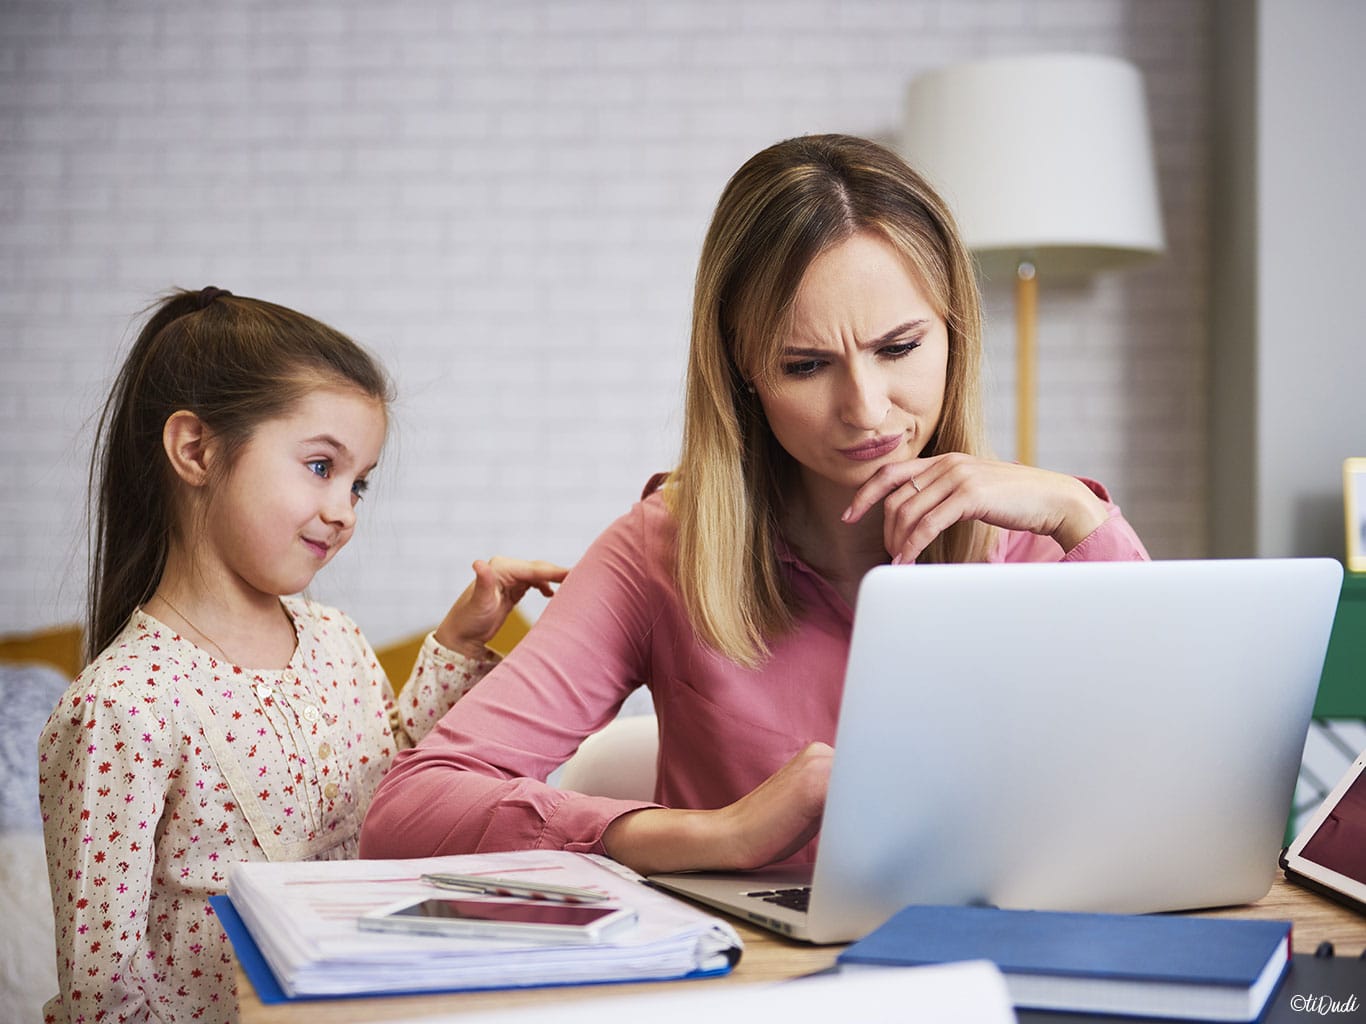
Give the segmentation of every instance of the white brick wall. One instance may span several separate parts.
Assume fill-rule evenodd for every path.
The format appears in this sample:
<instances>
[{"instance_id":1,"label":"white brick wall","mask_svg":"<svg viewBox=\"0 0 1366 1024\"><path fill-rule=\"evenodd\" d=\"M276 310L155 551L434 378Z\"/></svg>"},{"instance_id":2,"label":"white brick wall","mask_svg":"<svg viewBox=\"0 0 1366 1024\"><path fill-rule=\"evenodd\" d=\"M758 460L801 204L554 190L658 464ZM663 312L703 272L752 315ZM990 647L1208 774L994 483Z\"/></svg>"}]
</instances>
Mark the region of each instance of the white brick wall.
<instances>
[{"instance_id":1,"label":"white brick wall","mask_svg":"<svg viewBox=\"0 0 1366 1024\"><path fill-rule=\"evenodd\" d=\"M680 0L676 2L263 0L202 5L159 0L4 0L0 10L0 454L8 485L0 496L0 633L79 618L83 584L81 510L92 417L131 333L133 315L166 286L214 284L298 307L343 329L381 354L401 387L393 439L351 549L317 581L314 593L349 610L378 643L435 620L467 580L470 560L496 551L574 561L594 535L633 500L646 477L675 459L692 271L712 204L729 174L757 148L795 133L836 130L887 138L898 128L904 84L921 69L982 54L1074 50L1127 56L1145 71L1157 146L1169 253L1158 263L1113 277L1041 290L1040 461L1107 482L1157 556L1201 555L1205 517L1206 123L1207 5L1191 0ZM992 437L1003 455L1013 451L1012 312L1008 290L988 286Z\"/></svg>"}]
</instances>

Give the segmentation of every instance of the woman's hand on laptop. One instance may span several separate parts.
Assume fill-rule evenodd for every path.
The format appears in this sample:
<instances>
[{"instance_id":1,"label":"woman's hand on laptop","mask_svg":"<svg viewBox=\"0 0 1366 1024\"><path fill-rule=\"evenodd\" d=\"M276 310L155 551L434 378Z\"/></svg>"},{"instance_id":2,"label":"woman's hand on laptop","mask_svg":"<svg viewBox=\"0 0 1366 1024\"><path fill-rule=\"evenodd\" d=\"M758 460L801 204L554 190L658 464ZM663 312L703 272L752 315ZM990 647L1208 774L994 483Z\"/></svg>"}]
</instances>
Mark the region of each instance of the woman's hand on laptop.
<instances>
[{"instance_id":1,"label":"woman's hand on laptop","mask_svg":"<svg viewBox=\"0 0 1366 1024\"><path fill-rule=\"evenodd\" d=\"M688 870L749 870L784 860L805 845L820 829L834 749L826 743L812 742L746 796L715 811L654 808L633 811L614 820L603 834L603 845L610 857L645 875Z\"/></svg>"},{"instance_id":2,"label":"woman's hand on laptop","mask_svg":"<svg viewBox=\"0 0 1366 1024\"><path fill-rule=\"evenodd\" d=\"M885 465L858 489L842 520L854 524L880 502L884 513L884 543L895 562L913 562L939 534L957 522L976 520L1001 528L1050 536L1067 552L1105 522L1108 514L1105 504L1080 479L1053 471L954 452Z\"/></svg>"}]
</instances>

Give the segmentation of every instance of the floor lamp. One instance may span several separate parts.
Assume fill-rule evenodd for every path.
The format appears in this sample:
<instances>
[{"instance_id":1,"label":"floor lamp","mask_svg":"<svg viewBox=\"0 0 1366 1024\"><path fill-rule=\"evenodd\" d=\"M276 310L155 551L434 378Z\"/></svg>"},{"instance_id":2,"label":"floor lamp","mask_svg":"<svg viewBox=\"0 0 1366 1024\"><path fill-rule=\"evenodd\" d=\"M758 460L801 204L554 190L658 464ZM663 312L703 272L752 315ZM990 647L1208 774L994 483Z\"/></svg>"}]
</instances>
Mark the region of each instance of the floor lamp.
<instances>
[{"instance_id":1,"label":"floor lamp","mask_svg":"<svg viewBox=\"0 0 1366 1024\"><path fill-rule=\"evenodd\" d=\"M1035 462L1036 333L1038 276L1069 277L1108 269L1162 252L1164 242L1142 80L1136 68L1122 60L1096 55L1068 54L985 59L937 69L915 77L907 88L902 153L938 188L952 207L965 240L988 279L1007 271L1015 276L1017 347L1017 459L1026 465Z\"/></svg>"}]
</instances>

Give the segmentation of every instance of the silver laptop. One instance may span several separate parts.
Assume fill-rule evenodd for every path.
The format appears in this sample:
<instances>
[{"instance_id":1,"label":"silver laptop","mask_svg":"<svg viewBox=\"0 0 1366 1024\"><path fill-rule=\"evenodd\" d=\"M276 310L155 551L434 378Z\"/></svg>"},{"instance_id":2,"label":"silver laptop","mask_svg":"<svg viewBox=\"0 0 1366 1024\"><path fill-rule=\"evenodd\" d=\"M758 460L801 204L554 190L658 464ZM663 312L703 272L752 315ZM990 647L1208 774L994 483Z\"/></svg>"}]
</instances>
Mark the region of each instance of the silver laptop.
<instances>
[{"instance_id":1,"label":"silver laptop","mask_svg":"<svg viewBox=\"0 0 1366 1024\"><path fill-rule=\"evenodd\" d=\"M1242 904L1262 897L1273 878L1341 584L1342 566L1329 558L883 567L870 572L860 586L827 803L814 871L659 875L650 882L799 939L825 944L860 938L908 903L979 904L1016 908L1139 913Z\"/></svg>"}]
</instances>

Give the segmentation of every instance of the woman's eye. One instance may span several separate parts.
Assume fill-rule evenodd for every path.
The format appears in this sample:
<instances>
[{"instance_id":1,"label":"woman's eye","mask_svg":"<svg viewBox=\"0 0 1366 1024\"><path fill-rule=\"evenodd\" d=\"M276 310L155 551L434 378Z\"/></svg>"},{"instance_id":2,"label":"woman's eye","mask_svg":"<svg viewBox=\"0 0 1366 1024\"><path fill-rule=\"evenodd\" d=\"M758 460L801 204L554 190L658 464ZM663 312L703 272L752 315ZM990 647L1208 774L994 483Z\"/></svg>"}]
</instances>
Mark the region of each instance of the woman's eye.
<instances>
[{"instance_id":1,"label":"woman's eye","mask_svg":"<svg viewBox=\"0 0 1366 1024\"><path fill-rule=\"evenodd\" d=\"M894 359L904 356L920 346L920 339L884 346L880 351L883 356Z\"/></svg>"},{"instance_id":2,"label":"woman's eye","mask_svg":"<svg viewBox=\"0 0 1366 1024\"><path fill-rule=\"evenodd\" d=\"M810 376L818 370L821 364L818 360L801 360L784 364L783 371L785 375L802 377L805 376Z\"/></svg>"},{"instance_id":3,"label":"woman's eye","mask_svg":"<svg viewBox=\"0 0 1366 1024\"><path fill-rule=\"evenodd\" d=\"M322 459L308 461L306 465L310 472L324 479L328 478L330 474L330 464L328 460Z\"/></svg>"},{"instance_id":4,"label":"woman's eye","mask_svg":"<svg viewBox=\"0 0 1366 1024\"><path fill-rule=\"evenodd\" d=\"M362 499L369 486L368 480L362 479L358 479L351 485L351 492L354 498L358 500Z\"/></svg>"}]
</instances>

